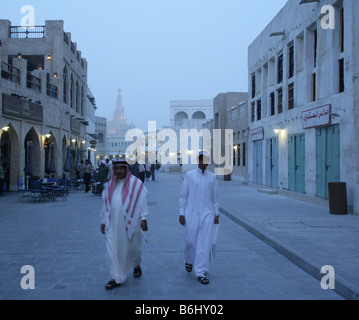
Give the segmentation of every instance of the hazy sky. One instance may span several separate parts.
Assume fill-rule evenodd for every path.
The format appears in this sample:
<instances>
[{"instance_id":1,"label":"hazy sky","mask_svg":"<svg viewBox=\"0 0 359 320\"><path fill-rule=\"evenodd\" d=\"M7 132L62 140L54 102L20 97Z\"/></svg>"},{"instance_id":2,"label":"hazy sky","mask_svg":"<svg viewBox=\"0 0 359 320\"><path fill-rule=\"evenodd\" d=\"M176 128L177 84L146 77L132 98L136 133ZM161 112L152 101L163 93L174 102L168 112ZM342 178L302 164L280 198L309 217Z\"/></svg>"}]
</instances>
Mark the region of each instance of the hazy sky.
<instances>
[{"instance_id":1,"label":"hazy sky","mask_svg":"<svg viewBox=\"0 0 359 320\"><path fill-rule=\"evenodd\" d=\"M123 90L123 101L128 119L145 131L148 120L156 120L159 127L169 124L169 100L192 100L213 99L218 93L233 91L248 91L247 58L247 50L249 45L259 34L285 4L288 0L101 0L63 0L59 1L47 0L13 0L0 2L0 19L8 19L15 25L19 25L23 16L20 12L22 5L32 5L35 9L35 25L44 25L45 20L65 20L65 31L72 33L72 40L77 43L83 57L87 59L89 66L89 86L97 101L97 115L106 117L111 120L115 105L118 87Z\"/></svg>"}]
</instances>

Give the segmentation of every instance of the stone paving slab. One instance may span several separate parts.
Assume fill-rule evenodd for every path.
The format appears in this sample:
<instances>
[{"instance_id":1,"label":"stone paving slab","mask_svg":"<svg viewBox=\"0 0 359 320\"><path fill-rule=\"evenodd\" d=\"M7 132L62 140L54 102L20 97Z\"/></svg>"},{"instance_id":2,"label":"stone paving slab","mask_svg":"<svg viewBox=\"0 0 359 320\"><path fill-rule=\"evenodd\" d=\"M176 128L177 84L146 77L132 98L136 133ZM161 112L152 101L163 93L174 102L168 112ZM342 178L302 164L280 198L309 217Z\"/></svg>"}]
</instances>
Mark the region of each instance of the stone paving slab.
<instances>
[{"instance_id":1,"label":"stone paving slab","mask_svg":"<svg viewBox=\"0 0 359 320\"><path fill-rule=\"evenodd\" d=\"M182 301L223 300L289 300L339 300L343 298L332 291L323 291L318 281L296 266L276 251L225 216L221 219L217 258L212 267L209 286L202 286L193 274L186 273L184 269L184 256L183 229L178 222L178 201L182 180L180 174L160 174L160 182L150 182L146 184L149 191L150 213L149 221L148 244L143 245L143 278L135 279L130 275L123 287L111 292L105 291L104 286L108 280L104 237L100 232L100 215L102 201L100 197L80 192L71 193L66 202L32 204L26 203L18 203L16 195L0 198L0 300L7 300L138 300L178 300ZM32 265L35 270L36 290L23 290L20 286L21 277L20 270L23 265Z\"/></svg>"},{"instance_id":2,"label":"stone paving slab","mask_svg":"<svg viewBox=\"0 0 359 320\"><path fill-rule=\"evenodd\" d=\"M358 272L359 260L359 217L351 215L342 216L330 215L328 208L292 199L278 195L271 195L260 193L255 189L237 182L228 182L220 181L220 200L223 212L233 220L261 239L316 278L320 280L323 276L320 272L321 267L327 265L333 266L336 272L336 280L337 292L348 299L359 300L359 276Z\"/></svg>"}]
</instances>

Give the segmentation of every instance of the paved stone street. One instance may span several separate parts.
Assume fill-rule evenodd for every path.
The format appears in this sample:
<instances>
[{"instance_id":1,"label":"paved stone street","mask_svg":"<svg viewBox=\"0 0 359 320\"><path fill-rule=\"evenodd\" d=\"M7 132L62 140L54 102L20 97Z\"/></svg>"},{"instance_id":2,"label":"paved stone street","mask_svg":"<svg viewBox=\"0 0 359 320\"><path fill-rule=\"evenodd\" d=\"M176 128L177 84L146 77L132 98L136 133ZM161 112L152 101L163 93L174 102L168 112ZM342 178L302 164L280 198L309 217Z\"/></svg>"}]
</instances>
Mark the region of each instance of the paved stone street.
<instances>
[{"instance_id":1,"label":"paved stone street","mask_svg":"<svg viewBox=\"0 0 359 320\"><path fill-rule=\"evenodd\" d=\"M111 292L105 291L104 286L108 280L105 253L105 240L100 231L100 215L102 201L100 197L80 192L71 193L66 202L31 204L18 202L15 194L0 199L0 299L39 299L158 300L229 300L254 299L343 299L333 291L322 291L319 281L301 269L271 247L225 215L221 215L221 221L217 259L212 265L211 284L203 287L194 276L185 272L184 267L182 228L178 222L178 201L182 180L180 174L168 174L162 173L159 182L146 182L149 193L148 200L151 214L149 221L148 244L143 245L143 278L135 279L130 275L124 286ZM35 290L23 290L19 284L23 276L20 272L23 265L32 265L35 270ZM228 185L220 182L221 204L228 210L236 211L239 197L229 193ZM245 212L250 213L255 217L262 208L251 198L241 197L241 206ZM278 209L286 198L278 198L276 204ZM269 196L256 193L255 198L264 198ZM246 192L252 193L253 189L240 186ZM278 225L289 221L279 220Z\"/></svg>"}]
</instances>

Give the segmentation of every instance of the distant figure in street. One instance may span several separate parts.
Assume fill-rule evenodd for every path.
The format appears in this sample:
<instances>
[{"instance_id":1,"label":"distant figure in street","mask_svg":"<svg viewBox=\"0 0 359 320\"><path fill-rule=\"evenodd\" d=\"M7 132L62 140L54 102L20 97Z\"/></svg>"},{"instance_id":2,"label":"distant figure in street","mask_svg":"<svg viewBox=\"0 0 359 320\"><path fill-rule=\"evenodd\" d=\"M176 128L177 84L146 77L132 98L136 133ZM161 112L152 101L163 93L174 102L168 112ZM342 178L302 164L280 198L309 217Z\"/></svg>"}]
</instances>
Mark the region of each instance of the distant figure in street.
<instances>
[{"instance_id":1,"label":"distant figure in street","mask_svg":"<svg viewBox=\"0 0 359 320\"><path fill-rule=\"evenodd\" d=\"M146 181L149 181L151 176L151 166L148 162L146 165Z\"/></svg>"},{"instance_id":2,"label":"distant figure in street","mask_svg":"<svg viewBox=\"0 0 359 320\"><path fill-rule=\"evenodd\" d=\"M100 183L99 194L101 197L103 189L104 188L104 184L107 183L108 179L109 169L106 165L106 162L102 160L100 163L99 172L98 177L99 175L99 181Z\"/></svg>"},{"instance_id":3,"label":"distant figure in street","mask_svg":"<svg viewBox=\"0 0 359 320\"><path fill-rule=\"evenodd\" d=\"M132 175L139 179L140 177L140 175L138 163L136 159L132 158L131 159L131 160L133 164L131 165L129 165L129 169Z\"/></svg>"},{"instance_id":4,"label":"distant figure in street","mask_svg":"<svg viewBox=\"0 0 359 320\"><path fill-rule=\"evenodd\" d=\"M4 187L5 175L3 164L3 162L1 159L0 164L0 196L4 196L4 192L3 191Z\"/></svg>"},{"instance_id":5,"label":"distant figure in street","mask_svg":"<svg viewBox=\"0 0 359 320\"><path fill-rule=\"evenodd\" d=\"M101 232L107 236L107 259L110 275L110 282L104 287L108 290L112 290L118 287L125 282L129 271L134 270L134 277L138 278L142 276L141 263L141 253L142 239L141 228L144 232L148 231L147 220L148 213L147 198L147 190L142 182L131 174L127 162L124 160L113 162L113 172L111 180L104 188L103 197L104 203L102 213L102 219Z\"/></svg>"},{"instance_id":6,"label":"distant figure in street","mask_svg":"<svg viewBox=\"0 0 359 320\"><path fill-rule=\"evenodd\" d=\"M106 165L109 170L108 174L107 181L111 181L110 180L112 176L112 161L108 159L106 159Z\"/></svg>"},{"instance_id":7,"label":"distant figure in street","mask_svg":"<svg viewBox=\"0 0 359 320\"><path fill-rule=\"evenodd\" d=\"M212 229L215 224L219 224L219 209L217 189L217 180L215 175L206 170L208 166L208 157L206 153L200 152L198 159L198 168L187 173L183 182L181 194L179 202L180 212L180 216L179 220L181 225L185 227L184 238L185 236L185 256L186 262L185 267L187 272L192 272L193 269L200 282L204 285L209 284L210 254L212 235Z\"/></svg>"},{"instance_id":8,"label":"distant figure in street","mask_svg":"<svg viewBox=\"0 0 359 320\"><path fill-rule=\"evenodd\" d=\"M85 187L85 192L88 193L91 189L90 190L91 175L92 167L87 159L85 160L84 173L84 180L86 188Z\"/></svg>"},{"instance_id":9,"label":"distant figure in street","mask_svg":"<svg viewBox=\"0 0 359 320\"><path fill-rule=\"evenodd\" d=\"M139 178L142 182L143 183L145 183L146 168L144 164L138 164Z\"/></svg>"},{"instance_id":10,"label":"distant figure in street","mask_svg":"<svg viewBox=\"0 0 359 320\"><path fill-rule=\"evenodd\" d=\"M159 181L159 171L161 167L161 166L156 159L156 163L154 173L155 177L155 181Z\"/></svg>"},{"instance_id":11,"label":"distant figure in street","mask_svg":"<svg viewBox=\"0 0 359 320\"><path fill-rule=\"evenodd\" d=\"M152 163L151 168L152 181L155 181L155 166L157 165L153 164Z\"/></svg>"}]
</instances>

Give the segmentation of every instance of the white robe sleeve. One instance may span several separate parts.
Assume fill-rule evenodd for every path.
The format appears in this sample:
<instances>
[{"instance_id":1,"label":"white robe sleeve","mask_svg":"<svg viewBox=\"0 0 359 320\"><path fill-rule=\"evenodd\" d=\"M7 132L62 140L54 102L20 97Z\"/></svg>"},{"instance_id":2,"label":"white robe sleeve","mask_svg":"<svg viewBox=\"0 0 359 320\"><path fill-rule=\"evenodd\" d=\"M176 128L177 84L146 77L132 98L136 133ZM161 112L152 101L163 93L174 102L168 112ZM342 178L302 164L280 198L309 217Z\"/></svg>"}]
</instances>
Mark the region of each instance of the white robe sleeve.
<instances>
[{"instance_id":1,"label":"white robe sleeve","mask_svg":"<svg viewBox=\"0 0 359 320\"><path fill-rule=\"evenodd\" d=\"M141 221L147 221L147 218L149 214L147 199L145 199L143 204L142 205L140 215L141 213Z\"/></svg>"},{"instance_id":2,"label":"white robe sleeve","mask_svg":"<svg viewBox=\"0 0 359 320\"><path fill-rule=\"evenodd\" d=\"M187 208L188 196L188 177L186 174L184 181L182 185L182 188L179 203L180 212L180 216L185 216L186 206Z\"/></svg>"},{"instance_id":3,"label":"white robe sleeve","mask_svg":"<svg viewBox=\"0 0 359 320\"><path fill-rule=\"evenodd\" d=\"M218 200L218 184L217 179L215 176L214 178L213 193L212 198L213 196L213 200L214 212L216 216L219 216L219 210L220 206Z\"/></svg>"}]
</instances>

